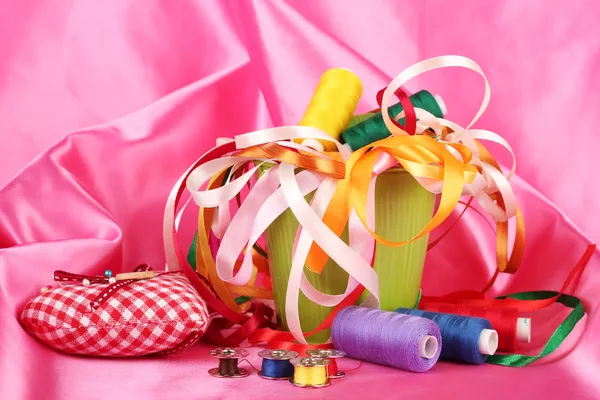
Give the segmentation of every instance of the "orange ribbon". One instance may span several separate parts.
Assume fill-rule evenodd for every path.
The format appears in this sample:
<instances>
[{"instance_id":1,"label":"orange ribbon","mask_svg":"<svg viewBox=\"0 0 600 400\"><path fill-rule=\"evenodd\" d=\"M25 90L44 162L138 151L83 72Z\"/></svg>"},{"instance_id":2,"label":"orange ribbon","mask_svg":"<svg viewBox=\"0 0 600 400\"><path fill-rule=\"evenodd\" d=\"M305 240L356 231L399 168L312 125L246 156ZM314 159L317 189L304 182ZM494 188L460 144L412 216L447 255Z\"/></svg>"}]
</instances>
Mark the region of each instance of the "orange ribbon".
<instances>
[{"instance_id":1,"label":"orange ribbon","mask_svg":"<svg viewBox=\"0 0 600 400\"><path fill-rule=\"evenodd\" d=\"M478 170L471 164L472 154L468 147L456 143L448 144L459 153L463 161L459 160L445 148L446 144L438 142L427 136L395 136L373 143L371 148L366 147L355 151L347 162L346 176L341 180L322 220L334 232L340 236L347 223L352 207L372 236L378 241L388 246L396 247L404 245L426 235L438 226L452 213L461 197L464 184L472 182ZM366 219L366 199L374 165L380 152L385 152L394 157L406 171L416 177L443 180L444 184L442 189L440 205L432 219L419 233L409 240L398 242L390 241L378 235L367 226ZM524 224L520 211L517 211L517 232L512 256L508 259L508 222L497 223L498 241L497 250L498 270L511 273L516 271L522 257L524 237ZM322 249L313 243L307 262L309 268L318 273L322 271L329 257ZM482 160L499 169L498 164L484 147L478 143L479 148L484 148ZM495 196L499 206L504 208L501 196Z\"/></svg>"},{"instance_id":2,"label":"orange ribbon","mask_svg":"<svg viewBox=\"0 0 600 400\"><path fill-rule=\"evenodd\" d=\"M331 158L321 157L308 153L295 151L275 143L269 143L240 150L234 155L251 159L262 158L286 163L339 179L336 190L323 218L324 223L338 235L342 233L349 219L350 211L354 209L366 228L376 240L388 246L399 247L426 235L447 219L459 202L464 184L472 182L479 169L470 163L472 158L471 149L461 144L439 142L427 136L393 136L374 143L368 148L362 148L353 153L344 166L338 155L330 154ZM370 229L366 222L366 200L373 169L378 156L384 152L394 157L403 168L417 178L426 178L443 181L440 204L432 219L419 233L409 240L397 242L388 240ZM268 290L253 287L259 265L263 273L268 269L265 258L257 254L253 255L255 269L251 283L242 287L227 284L218 278L215 263L208 244L209 233L214 209L200 209L198 221L197 271L210 281L219 297L231 309L237 312L243 311L234 299L234 294L260 298L273 298ZM524 223L521 213L517 210L515 235L512 255L508 256L508 222L496 222L497 246L497 271L511 273L516 271L522 258L524 245ZM313 243L307 262L309 268L318 273L322 271L329 257L319 246ZM477 142L481 160L500 170L499 165L484 146ZM209 188L217 187L225 174L224 170L211 179ZM505 209L501 196L494 194L490 195L501 208ZM450 146L460 154L462 161L447 150L446 146ZM484 290L488 289L495 282L493 278Z\"/></svg>"}]
</instances>

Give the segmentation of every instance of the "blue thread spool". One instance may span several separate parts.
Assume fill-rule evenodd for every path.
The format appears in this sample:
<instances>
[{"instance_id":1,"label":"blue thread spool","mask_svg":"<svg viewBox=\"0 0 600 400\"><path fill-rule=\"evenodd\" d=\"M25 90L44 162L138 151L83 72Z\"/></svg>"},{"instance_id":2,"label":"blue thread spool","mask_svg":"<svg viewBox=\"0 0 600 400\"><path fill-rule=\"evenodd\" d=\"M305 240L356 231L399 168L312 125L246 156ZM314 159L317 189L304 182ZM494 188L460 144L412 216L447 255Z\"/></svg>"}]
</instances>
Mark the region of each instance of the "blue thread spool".
<instances>
[{"instance_id":1,"label":"blue thread spool","mask_svg":"<svg viewBox=\"0 0 600 400\"><path fill-rule=\"evenodd\" d=\"M294 367L289 360L298 357L298 352L287 350L262 350L257 355L263 359L261 370L258 375L265 379L278 380L284 379L288 380L294 376Z\"/></svg>"},{"instance_id":2,"label":"blue thread spool","mask_svg":"<svg viewBox=\"0 0 600 400\"><path fill-rule=\"evenodd\" d=\"M443 343L440 355L440 358L448 360L460 361L473 364L482 364L487 360L488 355L492 355L496 352L498 345L498 335L489 321L483 318L470 317L451 314L447 314L414 309L399 308L395 311L400 313L429 319L435 322L439 326Z\"/></svg>"}]
</instances>

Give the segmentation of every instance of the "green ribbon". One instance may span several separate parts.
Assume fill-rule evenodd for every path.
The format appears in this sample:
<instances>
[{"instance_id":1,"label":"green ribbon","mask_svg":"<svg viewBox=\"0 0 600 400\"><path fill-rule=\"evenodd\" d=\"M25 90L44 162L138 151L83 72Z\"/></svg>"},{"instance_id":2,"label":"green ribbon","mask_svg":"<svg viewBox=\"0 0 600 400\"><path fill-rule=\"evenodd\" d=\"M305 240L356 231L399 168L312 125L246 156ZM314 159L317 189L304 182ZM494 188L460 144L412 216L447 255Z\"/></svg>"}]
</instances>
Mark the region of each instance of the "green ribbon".
<instances>
[{"instance_id":1,"label":"green ribbon","mask_svg":"<svg viewBox=\"0 0 600 400\"><path fill-rule=\"evenodd\" d=\"M198 232L196 231L192 242L188 251L187 258L188 262L191 266L194 271L196 270L196 249L198 237Z\"/></svg>"},{"instance_id":2,"label":"green ribbon","mask_svg":"<svg viewBox=\"0 0 600 400\"><path fill-rule=\"evenodd\" d=\"M585 314L583 305L577 297L565 294L561 294L556 301L572 309L570 313L554 332L547 342L540 354L536 356L529 356L517 354L503 355L493 355L488 357L487 362L492 364L515 367L523 367L554 352L563 342L573 329L577 323ZM506 296L497 297L500 299L508 297L520 300L539 300L548 299L559 295L559 292L549 291L531 291L517 293Z\"/></svg>"},{"instance_id":3,"label":"green ribbon","mask_svg":"<svg viewBox=\"0 0 600 400\"><path fill-rule=\"evenodd\" d=\"M420 287L417 299L413 308L413 309L417 309L421 300L422 296L422 290Z\"/></svg>"}]
</instances>

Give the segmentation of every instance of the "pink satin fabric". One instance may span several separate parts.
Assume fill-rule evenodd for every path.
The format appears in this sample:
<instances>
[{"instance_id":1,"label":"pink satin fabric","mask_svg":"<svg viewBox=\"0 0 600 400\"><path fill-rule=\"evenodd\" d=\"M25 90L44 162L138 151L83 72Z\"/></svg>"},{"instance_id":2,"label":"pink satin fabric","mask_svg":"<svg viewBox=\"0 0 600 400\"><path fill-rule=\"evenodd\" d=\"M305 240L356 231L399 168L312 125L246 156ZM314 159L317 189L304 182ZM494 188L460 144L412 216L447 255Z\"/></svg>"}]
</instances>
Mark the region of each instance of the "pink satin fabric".
<instances>
[{"instance_id":1,"label":"pink satin fabric","mask_svg":"<svg viewBox=\"0 0 600 400\"><path fill-rule=\"evenodd\" d=\"M558 289L590 241L600 238L600 181L594 176L600 119L598 29L599 4L594 1L507 1L484 5L474 1L382 2L360 1L149 1L117 0L98 2L0 0L0 338L0 400L140 398L262 399L266 394L288 398L318 396L356 398L600 398L600 342L596 339L600 324L597 314L600 258L595 253L575 294L582 298L589 314L555 356L521 369L493 366L466 366L439 362L429 373L415 374L368 364L318 394L252 376L242 380L211 379L206 370L217 363L207 356L207 347L199 345L172 357L111 360L65 356L42 345L22 330L16 318L24 303L49 282L55 269L92 274L125 271L143 262L163 268L165 260L161 240L163 208L171 186L193 161L214 144L216 138L299 121L321 73L328 67L349 67L363 79L365 93L358 111L375 108L375 93L406 67L425 58L447 54L466 55L479 63L489 78L493 95L490 106L475 128L489 129L503 136L513 147L519 166L512 184L526 220L527 240L524 262L516 276L501 276L490 294L539 289ZM476 213L469 211L455 229L428 254L423 287L427 295L440 295L454 290L482 288L494 269L494 240L490 229ZM483 80L465 71L444 70L426 75L408 85L411 90L426 88L441 94L450 109L449 119L467 125L481 99ZM534 342L525 350L535 354L561 320L561 306L533 315ZM179 237L186 248L191 241L196 220L193 206L183 216ZM353 368L357 362L343 359L340 369ZM261 365L255 355L249 358L257 366Z\"/></svg>"}]
</instances>

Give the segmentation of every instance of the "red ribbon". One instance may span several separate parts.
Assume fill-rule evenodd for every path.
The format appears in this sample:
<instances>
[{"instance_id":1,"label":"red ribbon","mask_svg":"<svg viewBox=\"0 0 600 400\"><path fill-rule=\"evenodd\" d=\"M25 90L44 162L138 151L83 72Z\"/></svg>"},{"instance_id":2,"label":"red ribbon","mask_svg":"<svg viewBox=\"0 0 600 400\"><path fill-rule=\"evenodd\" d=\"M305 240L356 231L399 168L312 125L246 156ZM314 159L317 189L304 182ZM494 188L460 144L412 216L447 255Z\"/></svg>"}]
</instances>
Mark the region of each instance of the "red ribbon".
<instances>
[{"instance_id":1,"label":"red ribbon","mask_svg":"<svg viewBox=\"0 0 600 400\"><path fill-rule=\"evenodd\" d=\"M405 121L406 127L400 124L395 118L391 118L392 123L399 128L405 131L410 135L416 135L416 121L417 123L416 114L413 105L408 95L399 87L394 94L397 96L404 110L405 114ZM381 110L384 91L387 89L387 86L377 93L377 103Z\"/></svg>"},{"instance_id":2,"label":"red ribbon","mask_svg":"<svg viewBox=\"0 0 600 400\"><path fill-rule=\"evenodd\" d=\"M475 305L484 306L498 306L514 308L522 312L529 312L543 309L555 303L558 298L572 285L574 289L578 284L584 271L596 248L596 244L592 243L587 246L586 250L569 274L557 295L548 299L538 300L520 300L511 298L497 299L486 299L484 295L484 291L462 291L451 293L445 296L438 297L428 296L423 296L421 300L424 303L432 302ZM495 280L496 274L491 280L492 283ZM490 286L489 283L486 287Z\"/></svg>"},{"instance_id":3,"label":"red ribbon","mask_svg":"<svg viewBox=\"0 0 600 400\"><path fill-rule=\"evenodd\" d=\"M310 345L306 345L296 342L291 333L272 329L266 329L262 328L255 331L249 338L249 343L255 345L261 343L267 343L268 347L274 349L287 349L303 353L307 350L314 349L331 348L332 344ZM305 334L308 337L331 327L334 319L338 312L345 307L353 305L358 301L364 289L360 284L356 289L334 308L334 309L328 316L317 328Z\"/></svg>"}]
</instances>

